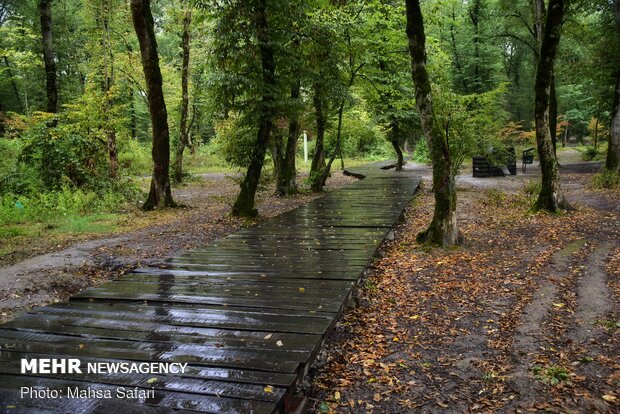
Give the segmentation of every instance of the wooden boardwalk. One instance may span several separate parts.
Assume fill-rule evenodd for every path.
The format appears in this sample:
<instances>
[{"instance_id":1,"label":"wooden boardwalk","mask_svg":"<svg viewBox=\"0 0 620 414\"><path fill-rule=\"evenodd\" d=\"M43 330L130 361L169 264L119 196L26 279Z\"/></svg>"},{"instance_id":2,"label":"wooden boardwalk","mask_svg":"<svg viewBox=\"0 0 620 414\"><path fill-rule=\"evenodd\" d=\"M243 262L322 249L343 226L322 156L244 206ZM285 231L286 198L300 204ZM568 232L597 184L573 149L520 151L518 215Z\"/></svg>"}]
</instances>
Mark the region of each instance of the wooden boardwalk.
<instances>
[{"instance_id":1,"label":"wooden boardwalk","mask_svg":"<svg viewBox=\"0 0 620 414\"><path fill-rule=\"evenodd\" d=\"M304 399L293 396L296 384L302 379L318 353L324 339L351 299L363 271L410 201L420 181L410 174L381 170L375 165L365 169L366 178L259 225L242 230L201 249L193 250L165 262L159 267L137 269L117 280L84 291L66 302L38 308L0 327L0 411L14 413L56 412L61 413L139 413L148 412L273 413L304 411ZM21 374L21 358L79 358L82 365L99 362L166 362L189 363L184 374L93 373L71 374ZM112 393L113 398L67 398L68 388ZM42 393L49 389L64 392L64 398L21 398L22 387ZM154 390L154 397L115 399L120 386L128 390Z\"/></svg>"}]
</instances>

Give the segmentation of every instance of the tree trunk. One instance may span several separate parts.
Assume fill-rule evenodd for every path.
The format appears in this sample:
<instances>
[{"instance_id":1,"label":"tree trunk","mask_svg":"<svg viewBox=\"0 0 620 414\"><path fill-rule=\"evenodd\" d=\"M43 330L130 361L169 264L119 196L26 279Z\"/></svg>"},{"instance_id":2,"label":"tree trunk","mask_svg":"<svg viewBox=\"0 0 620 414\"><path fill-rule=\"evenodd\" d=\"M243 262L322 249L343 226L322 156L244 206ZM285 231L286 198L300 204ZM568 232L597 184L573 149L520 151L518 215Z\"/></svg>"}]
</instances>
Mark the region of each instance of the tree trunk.
<instances>
[{"instance_id":1,"label":"tree trunk","mask_svg":"<svg viewBox=\"0 0 620 414\"><path fill-rule=\"evenodd\" d=\"M437 122L434 120L431 95L431 85L426 65L425 37L422 13L420 7L419 0L406 0L406 7L407 23L406 30L409 41L409 48L412 64L412 76L415 88L416 105L419 112L423 131L426 137L430 151L433 165L433 189L435 197L435 204L434 215L429 228L418 235L418 240L444 246L456 245L460 240L457 224L456 211L456 190L454 177L452 171L452 163L447 140Z\"/></svg>"},{"instance_id":2,"label":"tree trunk","mask_svg":"<svg viewBox=\"0 0 620 414\"><path fill-rule=\"evenodd\" d=\"M296 179L296 156L298 137L300 132L299 117L297 110L295 110L289 120L288 133L284 157L280 174L278 176L276 186L276 195L283 196L291 195L297 192ZM291 88L291 99L295 101L299 100L300 94L301 84L298 79Z\"/></svg>"},{"instance_id":3,"label":"tree trunk","mask_svg":"<svg viewBox=\"0 0 620 414\"><path fill-rule=\"evenodd\" d=\"M610 170L620 174L620 68L618 68L616 78L614 98L608 148L605 167ZM614 12L616 24L616 33L620 38L620 0L614 0Z\"/></svg>"},{"instance_id":4,"label":"tree trunk","mask_svg":"<svg viewBox=\"0 0 620 414\"><path fill-rule=\"evenodd\" d=\"M391 143L397 155L396 171L402 171L404 162L403 153L400 147L398 138L399 134L399 128L397 120L393 120L391 124Z\"/></svg>"},{"instance_id":5,"label":"tree trunk","mask_svg":"<svg viewBox=\"0 0 620 414\"><path fill-rule=\"evenodd\" d=\"M103 9L101 45L104 60L103 89L105 102L104 113L104 128L107 142L108 162L108 174L111 179L116 179L118 176L118 159L116 139L116 131L111 127L109 118L113 103L111 91L114 79L113 61L113 57L109 26L110 6L109 0L104 0Z\"/></svg>"},{"instance_id":6,"label":"tree trunk","mask_svg":"<svg viewBox=\"0 0 620 414\"><path fill-rule=\"evenodd\" d=\"M324 142L324 138L326 122L326 118L323 107L322 88L320 85L315 85L315 94L313 100L316 120L317 132L315 143L315 148L311 164L310 177L311 189L316 192L321 191L321 176L325 166Z\"/></svg>"},{"instance_id":7,"label":"tree trunk","mask_svg":"<svg viewBox=\"0 0 620 414\"><path fill-rule=\"evenodd\" d=\"M607 152L605 168L616 172L620 175L620 70L619 70L616 77L616 84L614 96L614 100L610 130L608 150ZM616 0L616 5L620 3L620 0Z\"/></svg>"},{"instance_id":8,"label":"tree trunk","mask_svg":"<svg viewBox=\"0 0 620 414\"><path fill-rule=\"evenodd\" d=\"M264 83L261 104L259 109L260 113L259 126L257 134L257 140L251 156L249 168L241 185L241 190L233 207L232 215L252 217L257 215L257 211L254 207L255 195L258 185L267 147L273 124L273 105L274 99L273 92L275 84L275 65L273 48L271 44L267 17L266 0L255 0L256 34L259 44L262 69L262 79Z\"/></svg>"},{"instance_id":9,"label":"tree trunk","mask_svg":"<svg viewBox=\"0 0 620 414\"><path fill-rule=\"evenodd\" d=\"M345 102L343 101L339 109L338 114L338 122L337 131L336 146L333 153L330 158L326 166L323 170L320 178L319 187L315 191L322 191L327 179L330 175L331 167L337 155L340 154L342 164L341 138L343 115Z\"/></svg>"},{"instance_id":10,"label":"tree trunk","mask_svg":"<svg viewBox=\"0 0 620 414\"><path fill-rule=\"evenodd\" d=\"M536 137L542 175L542 188L535 206L535 210L542 209L555 212L569 208L560 187L560 181L557 161L553 151L553 145L549 123L550 109L550 99L554 70L554 63L559 46L560 40L562 21L565 9L565 0L550 0L538 64L535 85L535 111Z\"/></svg>"},{"instance_id":11,"label":"tree trunk","mask_svg":"<svg viewBox=\"0 0 620 414\"><path fill-rule=\"evenodd\" d=\"M146 81L148 105L151 119L153 137L152 154L154 166L149 194L143 206L145 210L175 206L171 193L169 177L169 165L170 151L169 132L166 107L162 87L162 79L157 51L157 45L154 30L154 23L149 0L131 0L131 11L134 28L139 42L141 53L141 59Z\"/></svg>"},{"instance_id":12,"label":"tree trunk","mask_svg":"<svg viewBox=\"0 0 620 414\"><path fill-rule=\"evenodd\" d=\"M184 5L183 29L181 42L182 54L181 83L182 96L179 131L179 139L177 144L175 162L174 178L176 182L181 182L183 178L183 156L184 150L189 141L188 136L188 129L187 125L189 106L189 71L190 49L190 37L191 9L185 0Z\"/></svg>"},{"instance_id":13,"label":"tree trunk","mask_svg":"<svg viewBox=\"0 0 620 414\"><path fill-rule=\"evenodd\" d=\"M11 80L11 84L13 92L14 93L19 106L19 110L23 112L23 105L21 96L20 96L18 88L8 59L6 55L3 58L7 71L7 75Z\"/></svg>"},{"instance_id":14,"label":"tree trunk","mask_svg":"<svg viewBox=\"0 0 620 414\"><path fill-rule=\"evenodd\" d=\"M551 139L552 141L554 157L557 159L557 104L558 106L557 98L555 81L555 77L556 76L552 75L550 90L550 97L549 120L549 126Z\"/></svg>"},{"instance_id":15,"label":"tree trunk","mask_svg":"<svg viewBox=\"0 0 620 414\"><path fill-rule=\"evenodd\" d=\"M52 38L52 25L51 4L53 0L40 0L39 4L39 8L42 38L43 54L46 76L47 111L53 113L57 113L58 97L56 71L56 66Z\"/></svg>"}]
</instances>

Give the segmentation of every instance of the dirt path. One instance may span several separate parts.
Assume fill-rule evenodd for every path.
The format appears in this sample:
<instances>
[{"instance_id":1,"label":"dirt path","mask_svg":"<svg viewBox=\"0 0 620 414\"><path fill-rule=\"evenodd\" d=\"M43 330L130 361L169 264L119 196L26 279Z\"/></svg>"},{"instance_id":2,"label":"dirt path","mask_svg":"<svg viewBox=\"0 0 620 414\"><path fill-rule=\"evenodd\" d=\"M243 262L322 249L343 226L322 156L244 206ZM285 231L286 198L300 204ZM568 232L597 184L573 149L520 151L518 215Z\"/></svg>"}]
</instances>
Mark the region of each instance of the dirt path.
<instances>
[{"instance_id":1,"label":"dirt path","mask_svg":"<svg viewBox=\"0 0 620 414\"><path fill-rule=\"evenodd\" d=\"M26 259L8 266L0 267L0 322L7 321L30 307L60 301L86 288L116 277L133 268L161 261L181 251L199 247L233 232L248 223L230 216L230 208L238 191L238 185L226 174L203 174L199 180L173 190L175 200L186 207L160 212L146 213L136 212L127 214L130 221L132 215L148 215L150 224L138 230L122 234L99 235L96 239L81 241L69 246L56 246L57 250ZM262 191L258 197L259 220L275 216L298 206L318 196L314 194L302 194L289 198L272 197L269 191ZM354 179L336 172L327 182L327 191L341 187ZM37 243L44 245L45 241L32 240L32 249L38 252ZM25 256L24 251L15 256Z\"/></svg>"},{"instance_id":2,"label":"dirt path","mask_svg":"<svg viewBox=\"0 0 620 414\"><path fill-rule=\"evenodd\" d=\"M620 364L620 193L587 188L597 164L565 163L562 170L563 186L568 200L579 209L568 215L527 214L531 200L523 191L528 181L540 179L535 167L515 177L480 179L462 176L457 179L460 227L466 237L464 246L450 251L422 248L415 243L415 234L429 223L433 208L430 180L408 213L406 222L397 230L394 242L385 246L367 281L361 307L351 310L335 330L313 371L313 380L304 386L312 402L311 413L401 413L528 412L532 411L612 413L620 411ZM430 170L427 166L409 165L430 179Z\"/></svg>"}]
</instances>

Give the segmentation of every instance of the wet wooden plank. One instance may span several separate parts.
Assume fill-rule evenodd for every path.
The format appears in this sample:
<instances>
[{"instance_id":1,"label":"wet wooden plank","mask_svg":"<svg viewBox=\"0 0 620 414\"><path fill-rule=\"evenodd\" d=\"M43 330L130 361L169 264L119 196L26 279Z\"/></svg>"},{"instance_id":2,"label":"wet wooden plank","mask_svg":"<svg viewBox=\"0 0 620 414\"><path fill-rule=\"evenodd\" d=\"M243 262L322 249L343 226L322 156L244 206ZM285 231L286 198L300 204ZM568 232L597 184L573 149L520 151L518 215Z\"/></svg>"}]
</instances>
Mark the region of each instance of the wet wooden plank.
<instances>
[{"instance_id":1,"label":"wet wooden plank","mask_svg":"<svg viewBox=\"0 0 620 414\"><path fill-rule=\"evenodd\" d=\"M342 312L363 271L409 202L419 182L410 175L376 170L377 165L365 167L366 179L253 227L247 228L203 248L184 253L153 267L137 269L117 280L83 292L66 302L36 309L0 327L0 400L6 405L14 404L13 412L66 412L89 413L117 410L124 413L155 412L273 413L282 408L284 394L291 392L319 351L321 343ZM20 358L79 357L84 363L141 361L188 362L187 372L180 374L78 374L22 375L19 369ZM18 386L43 387L73 387L106 390L122 386L156 390L158 397L139 401L111 399L18 399Z\"/></svg>"}]
</instances>

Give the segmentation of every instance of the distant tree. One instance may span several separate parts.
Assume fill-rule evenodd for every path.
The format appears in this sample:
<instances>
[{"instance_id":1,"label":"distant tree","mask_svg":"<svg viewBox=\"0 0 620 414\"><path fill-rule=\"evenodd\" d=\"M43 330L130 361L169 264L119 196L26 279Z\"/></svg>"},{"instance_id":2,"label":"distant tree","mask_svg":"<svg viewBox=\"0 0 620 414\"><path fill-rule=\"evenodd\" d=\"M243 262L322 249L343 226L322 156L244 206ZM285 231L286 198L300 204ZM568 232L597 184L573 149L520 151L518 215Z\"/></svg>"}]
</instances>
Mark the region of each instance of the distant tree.
<instances>
[{"instance_id":1,"label":"distant tree","mask_svg":"<svg viewBox=\"0 0 620 414\"><path fill-rule=\"evenodd\" d=\"M433 188L435 199L435 205L433 219L428 229L418 235L418 240L444 246L456 245L459 241L459 233L457 225L456 209L457 203L456 188L451 157L446 135L434 115L432 101L431 84L427 68L426 55L426 39L424 29L424 22L419 0L406 0L406 13L407 19L406 30L409 41L409 49L411 57L413 82L415 87L416 105L420 115L421 125L427 141L433 166Z\"/></svg>"},{"instance_id":2,"label":"distant tree","mask_svg":"<svg viewBox=\"0 0 620 414\"><path fill-rule=\"evenodd\" d=\"M46 77L47 112L56 113L58 109L58 94L56 68L56 62L54 53L52 27L52 16L51 5L53 0L39 0L39 10L41 27L43 54Z\"/></svg>"},{"instance_id":3,"label":"distant tree","mask_svg":"<svg viewBox=\"0 0 620 414\"><path fill-rule=\"evenodd\" d=\"M183 16L181 42L182 57L181 70L181 92L182 96L181 101L179 131L179 138L177 143L175 160L174 177L175 181L181 182L183 177L183 157L184 151L189 142L189 129L188 125L189 103L189 72L190 50L190 29L192 10L187 0L183 0L182 4L183 10Z\"/></svg>"},{"instance_id":4,"label":"distant tree","mask_svg":"<svg viewBox=\"0 0 620 414\"><path fill-rule=\"evenodd\" d=\"M154 31L154 23L149 0L132 0L130 4L134 28L140 45L142 65L146 82L148 105L151 119L153 139L152 146L153 170L149 194L143 206L145 210L175 206L171 193L169 176L170 148L169 131L167 119L167 113L162 86L162 78L157 51L157 44Z\"/></svg>"}]
</instances>

